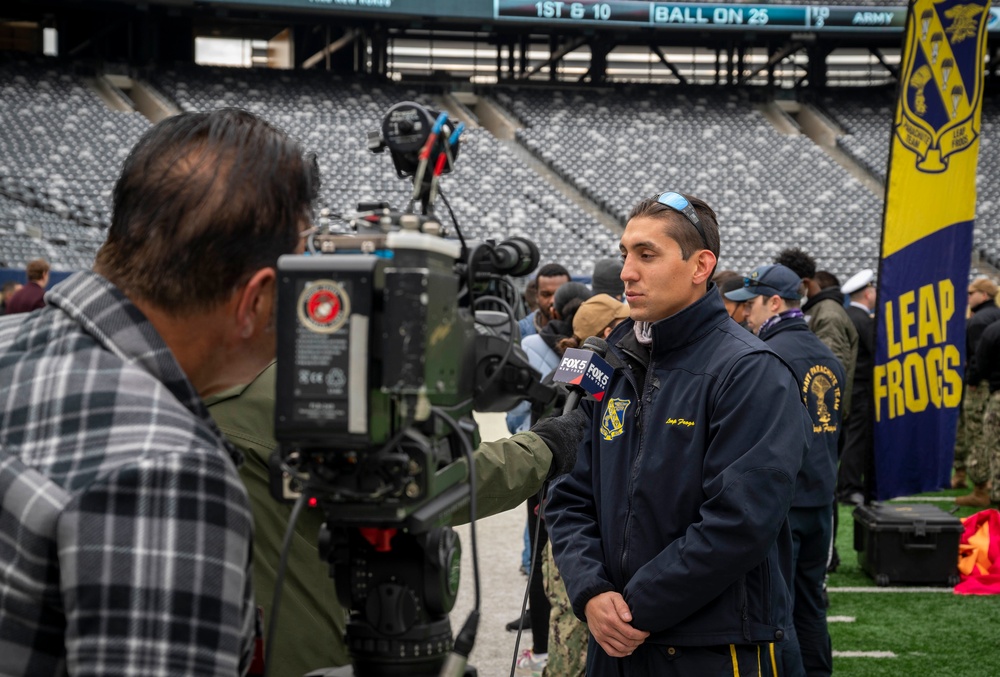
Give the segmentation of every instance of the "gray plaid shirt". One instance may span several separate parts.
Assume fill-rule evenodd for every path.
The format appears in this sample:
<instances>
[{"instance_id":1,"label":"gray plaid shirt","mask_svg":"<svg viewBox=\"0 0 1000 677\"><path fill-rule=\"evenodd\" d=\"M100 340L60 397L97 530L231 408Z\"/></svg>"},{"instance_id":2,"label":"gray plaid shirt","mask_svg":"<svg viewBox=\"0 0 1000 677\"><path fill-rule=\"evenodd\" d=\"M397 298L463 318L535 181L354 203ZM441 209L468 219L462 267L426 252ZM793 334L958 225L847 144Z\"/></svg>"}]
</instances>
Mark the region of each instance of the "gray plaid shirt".
<instances>
[{"instance_id":1,"label":"gray plaid shirt","mask_svg":"<svg viewBox=\"0 0 1000 677\"><path fill-rule=\"evenodd\" d=\"M0 675L237 675L248 668L254 616L250 571L253 523L248 498L235 467L242 459L220 434L203 404L160 336L137 308L110 283L92 272L75 274L47 293L47 307L34 313L0 318Z\"/></svg>"}]
</instances>

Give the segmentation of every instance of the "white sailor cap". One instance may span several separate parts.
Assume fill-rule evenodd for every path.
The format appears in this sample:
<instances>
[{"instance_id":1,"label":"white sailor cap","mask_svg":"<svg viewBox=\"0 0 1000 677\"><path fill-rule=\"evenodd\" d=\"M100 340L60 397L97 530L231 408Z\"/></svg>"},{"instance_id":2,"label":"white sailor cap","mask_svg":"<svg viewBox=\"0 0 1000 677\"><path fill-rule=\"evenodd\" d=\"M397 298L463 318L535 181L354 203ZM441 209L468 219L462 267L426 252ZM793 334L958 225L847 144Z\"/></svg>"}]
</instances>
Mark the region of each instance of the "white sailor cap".
<instances>
[{"instance_id":1,"label":"white sailor cap","mask_svg":"<svg viewBox=\"0 0 1000 677\"><path fill-rule=\"evenodd\" d=\"M849 279L840 287L843 294L851 294L860 290L871 284L874 278L875 274L872 269L863 269Z\"/></svg>"}]
</instances>

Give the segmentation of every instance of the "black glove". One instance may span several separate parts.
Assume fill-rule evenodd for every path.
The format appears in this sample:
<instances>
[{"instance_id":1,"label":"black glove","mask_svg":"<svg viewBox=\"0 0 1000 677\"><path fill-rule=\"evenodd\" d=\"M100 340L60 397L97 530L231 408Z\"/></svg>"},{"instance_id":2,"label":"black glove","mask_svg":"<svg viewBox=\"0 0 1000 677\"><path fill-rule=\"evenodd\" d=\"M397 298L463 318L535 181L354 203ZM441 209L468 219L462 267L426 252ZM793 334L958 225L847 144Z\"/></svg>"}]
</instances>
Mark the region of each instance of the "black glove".
<instances>
[{"instance_id":1,"label":"black glove","mask_svg":"<svg viewBox=\"0 0 1000 677\"><path fill-rule=\"evenodd\" d=\"M552 380L553 371L542 379L542 383L551 387L554 394L553 398L547 403L541 403L537 401L532 401L531 410L531 421L533 425L542 419L562 411L568 395L570 391L566 385L561 383L554 383Z\"/></svg>"},{"instance_id":2,"label":"black glove","mask_svg":"<svg viewBox=\"0 0 1000 677\"><path fill-rule=\"evenodd\" d=\"M545 418L536 423L531 429L546 445L552 453L552 459L548 479L552 479L571 471L574 467L578 448L590 424L590 418L582 409L577 409L565 415Z\"/></svg>"}]
</instances>

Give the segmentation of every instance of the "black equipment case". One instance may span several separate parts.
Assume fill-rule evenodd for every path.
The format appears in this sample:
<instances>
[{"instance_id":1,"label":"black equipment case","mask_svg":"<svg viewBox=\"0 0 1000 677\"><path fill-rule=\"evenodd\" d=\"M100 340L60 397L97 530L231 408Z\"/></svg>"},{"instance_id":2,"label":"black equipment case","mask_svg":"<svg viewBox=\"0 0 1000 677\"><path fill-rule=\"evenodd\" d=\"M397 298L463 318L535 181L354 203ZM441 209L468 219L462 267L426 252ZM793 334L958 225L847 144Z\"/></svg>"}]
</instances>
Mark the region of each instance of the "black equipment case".
<instances>
[{"instance_id":1,"label":"black equipment case","mask_svg":"<svg viewBox=\"0 0 1000 677\"><path fill-rule=\"evenodd\" d=\"M929 585L954 586L960 581L957 568L960 536L964 527L958 518L931 504L874 504L857 506L854 512L854 547L857 552L860 566L880 586L901 583L917 583Z\"/></svg>"}]
</instances>

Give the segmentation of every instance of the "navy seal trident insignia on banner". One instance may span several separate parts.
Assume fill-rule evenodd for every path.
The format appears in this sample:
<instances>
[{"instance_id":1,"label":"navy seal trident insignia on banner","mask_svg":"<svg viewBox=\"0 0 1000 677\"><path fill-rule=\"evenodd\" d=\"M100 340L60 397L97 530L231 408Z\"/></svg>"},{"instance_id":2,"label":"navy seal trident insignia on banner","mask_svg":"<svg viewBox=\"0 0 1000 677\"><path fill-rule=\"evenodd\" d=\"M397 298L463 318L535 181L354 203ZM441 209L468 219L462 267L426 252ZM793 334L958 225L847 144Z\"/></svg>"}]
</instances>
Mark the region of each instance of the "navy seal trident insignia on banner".
<instances>
[{"instance_id":1,"label":"navy seal trident insignia on banner","mask_svg":"<svg viewBox=\"0 0 1000 677\"><path fill-rule=\"evenodd\" d=\"M987 4L983 2L917 0L910 13L901 83L905 90L901 99L901 115L897 116L895 132L903 145L917 155L916 167L919 171L935 173L944 171L948 165L948 157L969 147L978 135L974 113L981 97L983 80L981 71L986 37Z\"/></svg>"}]
</instances>

